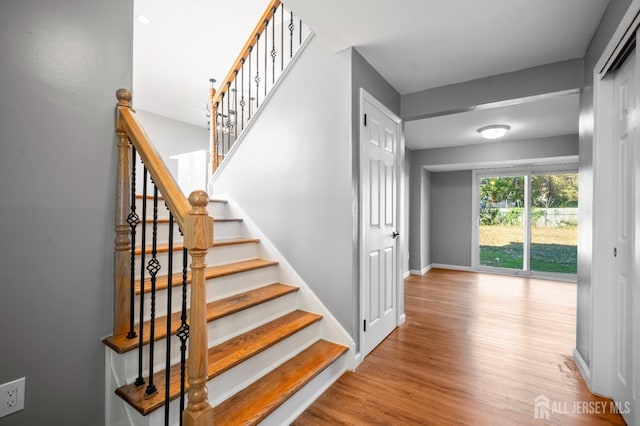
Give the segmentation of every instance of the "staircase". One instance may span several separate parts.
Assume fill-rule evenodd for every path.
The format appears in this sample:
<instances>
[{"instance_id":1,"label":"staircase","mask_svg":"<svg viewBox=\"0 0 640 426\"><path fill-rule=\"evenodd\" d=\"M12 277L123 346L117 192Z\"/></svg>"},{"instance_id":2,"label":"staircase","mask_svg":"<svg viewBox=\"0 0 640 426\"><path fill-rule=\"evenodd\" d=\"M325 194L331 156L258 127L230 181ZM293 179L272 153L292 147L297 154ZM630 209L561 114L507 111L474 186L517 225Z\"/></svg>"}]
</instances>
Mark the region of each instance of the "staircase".
<instances>
[{"instance_id":1,"label":"staircase","mask_svg":"<svg viewBox=\"0 0 640 426\"><path fill-rule=\"evenodd\" d=\"M333 319L322 318L328 313L275 250L261 241L264 237L238 213L240 209L227 200L213 199L208 206L209 213L214 219L214 242L206 257L206 310L208 342L207 385L210 403L214 408L214 424L287 424L294 420L305 408L352 364L353 351L348 354L352 341ZM170 402L168 424L179 424L180 370L180 342L176 334L181 323L180 291L173 291L169 318L167 304L168 276L160 272L157 277L154 359L161 360L154 367L154 381L158 391L150 396L145 395L146 385L136 386L134 382L138 374L138 339L128 339L126 333L109 336L103 340L107 348L107 416L109 424L154 425L165 424L165 368L164 357L167 343L171 346L171 366L168 373ZM158 216L158 259L161 265L166 265L168 256L174 256L174 265L181 264L182 244L180 239L175 242L171 254L166 243L169 213L167 209ZM145 313L143 327L144 360L148 357L150 317ZM151 287L148 279L143 283L136 281L136 308L142 293L148 297ZM143 252L136 235L136 271ZM176 273L171 287L181 287L181 273ZM142 211L142 204L152 202L137 196L137 211ZM171 323L172 336L166 337L167 322ZM139 320L134 329L140 331ZM189 384L185 383L185 392L189 391Z\"/></svg>"}]
</instances>

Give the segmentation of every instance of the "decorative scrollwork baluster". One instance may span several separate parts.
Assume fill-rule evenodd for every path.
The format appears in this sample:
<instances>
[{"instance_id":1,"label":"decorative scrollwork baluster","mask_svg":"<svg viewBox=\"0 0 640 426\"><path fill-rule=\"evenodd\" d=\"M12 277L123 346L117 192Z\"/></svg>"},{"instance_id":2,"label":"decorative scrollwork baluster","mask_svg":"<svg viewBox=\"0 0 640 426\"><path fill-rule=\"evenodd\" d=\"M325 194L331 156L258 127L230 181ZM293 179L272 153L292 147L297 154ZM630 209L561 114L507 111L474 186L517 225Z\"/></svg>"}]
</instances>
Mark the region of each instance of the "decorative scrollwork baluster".
<instances>
[{"instance_id":1,"label":"decorative scrollwork baluster","mask_svg":"<svg viewBox=\"0 0 640 426\"><path fill-rule=\"evenodd\" d=\"M276 8L273 8L272 11L273 16L272 35L272 48L270 54L270 55L272 59L272 86L275 82L275 63L277 55L276 45L275 32L275 20Z\"/></svg>"},{"instance_id":2,"label":"decorative scrollwork baluster","mask_svg":"<svg viewBox=\"0 0 640 426\"><path fill-rule=\"evenodd\" d=\"M256 51L256 72L254 80L256 84L256 110L259 106L259 86L261 79L259 69L260 58L259 57L259 44L260 34L256 34L256 45L255 43Z\"/></svg>"},{"instance_id":3,"label":"decorative scrollwork baluster","mask_svg":"<svg viewBox=\"0 0 640 426\"><path fill-rule=\"evenodd\" d=\"M246 59L242 58L242 66L241 70L242 78L240 81L240 91L242 92L242 96L240 99L240 109L242 112L242 120L240 120L242 126L242 130L244 130L244 108L247 103L244 98L244 64L245 60Z\"/></svg>"},{"instance_id":4,"label":"decorative scrollwork baluster","mask_svg":"<svg viewBox=\"0 0 640 426\"><path fill-rule=\"evenodd\" d=\"M293 33L295 29L295 25L293 19L293 11L290 11L290 22L288 26L288 27L290 34L290 58L292 58L293 54Z\"/></svg>"},{"instance_id":5,"label":"decorative scrollwork baluster","mask_svg":"<svg viewBox=\"0 0 640 426\"><path fill-rule=\"evenodd\" d=\"M136 196L135 192L136 184L136 152L135 147L131 146L131 191L130 212L127 218L127 222L130 227L131 242L130 257L130 302L129 329L127 336L127 339L133 339L137 337L137 333L135 331L135 248L136 230L137 226L140 222L140 219L136 212Z\"/></svg>"},{"instance_id":6,"label":"decorative scrollwork baluster","mask_svg":"<svg viewBox=\"0 0 640 426\"><path fill-rule=\"evenodd\" d=\"M181 324L177 331L177 336L180 342L180 399L179 403L180 417L180 425L182 425L182 416L185 406L185 394L186 372L186 363L187 341L189 337L189 326L187 323L187 279L188 257L188 251L185 247L183 250L182 285L182 295L181 299L182 303L181 310ZM181 229L181 234L184 234Z\"/></svg>"}]
</instances>

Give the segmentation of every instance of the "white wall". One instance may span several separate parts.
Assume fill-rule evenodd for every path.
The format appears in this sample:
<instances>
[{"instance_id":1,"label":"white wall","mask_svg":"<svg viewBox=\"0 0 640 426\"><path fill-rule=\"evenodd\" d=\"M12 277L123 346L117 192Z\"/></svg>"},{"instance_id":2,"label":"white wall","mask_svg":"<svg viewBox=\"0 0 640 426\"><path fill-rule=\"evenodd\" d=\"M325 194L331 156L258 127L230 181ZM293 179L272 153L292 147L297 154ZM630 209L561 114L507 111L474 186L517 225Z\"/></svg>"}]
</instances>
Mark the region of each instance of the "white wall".
<instances>
[{"instance_id":1,"label":"white wall","mask_svg":"<svg viewBox=\"0 0 640 426\"><path fill-rule=\"evenodd\" d=\"M202 150L209 150L209 131L204 127L200 127L187 123L166 117L147 111L136 108L136 114L148 135L174 177L178 180L178 161L170 158L172 156ZM206 117L203 116L203 122L206 123ZM200 189L206 190L206 184ZM135 108L135 97L132 102ZM202 166L207 167L206 163Z\"/></svg>"},{"instance_id":2,"label":"white wall","mask_svg":"<svg viewBox=\"0 0 640 426\"><path fill-rule=\"evenodd\" d=\"M239 146L233 157L213 184L212 190L214 194L229 193L265 233L343 326L353 337L354 293L353 270L358 267L353 261L352 160L351 121L350 52L333 53L321 38L316 36L310 42L264 108Z\"/></svg>"}]
</instances>

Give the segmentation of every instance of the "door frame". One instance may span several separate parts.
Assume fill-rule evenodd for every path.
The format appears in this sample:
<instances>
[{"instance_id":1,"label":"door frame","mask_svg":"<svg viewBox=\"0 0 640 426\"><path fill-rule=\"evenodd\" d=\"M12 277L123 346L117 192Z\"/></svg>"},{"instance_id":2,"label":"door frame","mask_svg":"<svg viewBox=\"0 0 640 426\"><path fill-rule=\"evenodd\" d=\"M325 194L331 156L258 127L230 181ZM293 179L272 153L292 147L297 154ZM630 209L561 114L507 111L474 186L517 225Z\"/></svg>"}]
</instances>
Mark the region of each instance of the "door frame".
<instances>
[{"instance_id":1,"label":"door frame","mask_svg":"<svg viewBox=\"0 0 640 426\"><path fill-rule=\"evenodd\" d=\"M594 123L593 134L593 198L591 271L590 301L591 309L589 328L590 365L586 364L578 352L576 360L582 374L593 393L612 396L612 378L614 374L614 349L615 303L610 287L613 271L611 258L614 245L612 227L614 215L611 208L613 201L612 187L615 183L614 172L616 161L610 146L612 142L614 118L613 81L608 73L632 37L636 37L636 32L640 25L640 0L633 0L608 43L593 70ZM635 388L640 390L640 308L640 292L637 287L640 276L640 196L639 182L640 178L640 149L636 149L634 158L635 168L635 234L634 273L633 296L635 305L633 321L633 339ZM636 399L634 409L636 420L640 415L640 402ZM638 139L637 131L635 146L640 147ZM636 80L636 95L638 100L638 84ZM636 44L636 58L640 57Z\"/></svg>"},{"instance_id":2,"label":"door frame","mask_svg":"<svg viewBox=\"0 0 640 426\"><path fill-rule=\"evenodd\" d=\"M404 286L402 266L407 243L407 229L404 220L405 204L409 201L404 199L404 180L405 144L402 119L363 88L360 88L358 117L359 129L358 154L359 158L358 185L358 285L358 319L355 330L358 336L358 352L355 359L355 366L359 365L364 359L363 351L365 339L365 335L363 331L364 311L364 267L366 254L364 248L364 218L365 210L362 205L363 193L363 182L364 158L363 153L365 140L364 119L364 102L367 101L386 115L396 124L398 139L396 162L396 192L395 196L396 208L395 212L397 228L400 235L397 240L396 255L396 328L404 323L406 319L404 308Z\"/></svg>"}]
</instances>

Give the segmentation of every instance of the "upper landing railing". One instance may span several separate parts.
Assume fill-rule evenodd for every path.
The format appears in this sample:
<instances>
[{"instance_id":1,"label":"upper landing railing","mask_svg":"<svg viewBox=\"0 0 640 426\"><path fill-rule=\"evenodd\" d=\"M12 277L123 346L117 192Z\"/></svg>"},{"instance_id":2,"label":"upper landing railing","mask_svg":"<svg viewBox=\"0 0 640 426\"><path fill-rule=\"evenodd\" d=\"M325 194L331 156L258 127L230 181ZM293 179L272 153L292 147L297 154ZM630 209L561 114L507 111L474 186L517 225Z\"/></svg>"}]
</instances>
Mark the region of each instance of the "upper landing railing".
<instances>
[{"instance_id":1,"label":"upper landing railing","mask_svg":"<svg viewBox=\"0 0 640 426\"><path fill-rule=\"evenodd\" d=\"M211 89L209 107L213 123L210 127L211 135L211 168L214 173L228 154L241 133L247 126L287 68L303 44L310 32L303 22L279 0L272 0L256 25L225 78L221 83L218 90Z\"/></svg>"}]
</instances>

